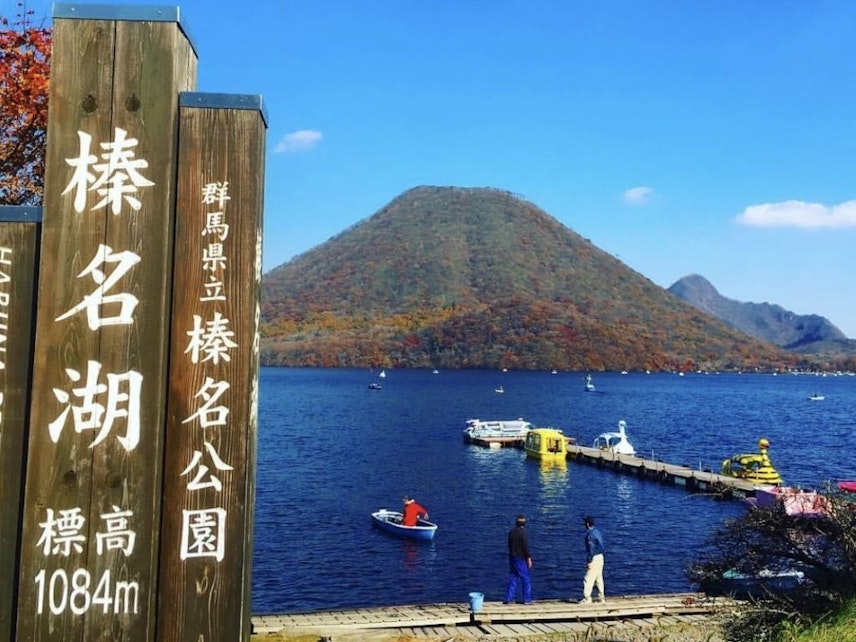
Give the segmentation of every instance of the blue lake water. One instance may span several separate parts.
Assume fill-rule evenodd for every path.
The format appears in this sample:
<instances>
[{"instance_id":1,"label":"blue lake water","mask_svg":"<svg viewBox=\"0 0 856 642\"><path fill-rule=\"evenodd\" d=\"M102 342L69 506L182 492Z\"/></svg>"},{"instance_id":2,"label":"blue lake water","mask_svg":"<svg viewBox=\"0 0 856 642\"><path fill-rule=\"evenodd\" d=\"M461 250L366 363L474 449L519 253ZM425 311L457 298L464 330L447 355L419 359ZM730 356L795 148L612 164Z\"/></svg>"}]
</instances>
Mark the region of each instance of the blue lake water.
<instances>
[{"instance_id":1,"label":"blue lake water","mask_svg":"<svg viewBox=\"0 0 856 642\"><path fill-rule=\"evenodd\" d=\"M470 591L482 591L488 600L502 599L507 576L506 535L517 513L526 513L534 565L532 570L534 599L580 597L584 563L582 516L592 514L605 536L607 549L605 578L608 595L692 590L684 571L717 524L746 510L741 502L720 500L577 463L544 467L517 449L490 450L462 443L465 419L525 419L539 426L554 426L588 446L600 432L615 430L619 418L627 421L629 438L640 455L695 467L718 469L722 460L736 453L754 451L761 436L771 440L771 458L787 484L818 488L829 480L856 479L856 377L799 375L594 373L595 393L583 392L583 373L389 370L381 391L367 389L378 374L364 370L263 368L261 376L252 607L254 614L401 604L465 602ZM403 494L411 494L428 509L439 530L433 543L421 544L397 539L371 527L370 513L379 508L400 509ZM825 401L808 401L815 391L825 394ZM505 394L493 392L501 384Z\"/></svg>"}]
</instances>

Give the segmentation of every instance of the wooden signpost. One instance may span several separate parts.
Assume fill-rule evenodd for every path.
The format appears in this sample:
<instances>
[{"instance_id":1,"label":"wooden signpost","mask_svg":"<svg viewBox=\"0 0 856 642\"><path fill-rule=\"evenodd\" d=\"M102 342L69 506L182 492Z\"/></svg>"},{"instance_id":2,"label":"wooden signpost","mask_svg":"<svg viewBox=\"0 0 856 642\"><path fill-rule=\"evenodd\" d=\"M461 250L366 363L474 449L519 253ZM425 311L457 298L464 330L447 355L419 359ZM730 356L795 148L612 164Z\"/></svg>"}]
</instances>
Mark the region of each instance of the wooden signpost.
<instances>
[{"instance_id":1,"label":"wooden signpost","mask_svg":"<svg viewBox=\"0 0 856 642\"><path fill-rule=\"evenodd\" d=\"M17 559L20 543L20 522L23 485L24 461L26 450L32 354L33 322L41 208L27 207L0 207L0 640L11 640L16 612L15 596Z\"/></svg>"},{"instance_id":2,"label":"wooden signpost","mask_svg":"<svg viewBox=\"0 0 856 642\"><path fill-rule=\"evenodd\" d=\"M18 575L15 640L229 641L249 638L249 577L254 489L264 128L258 98L249 109L219 105L178 107L183 93L195 90L198 59L176 8L55 4L51 88L27 463Z\"/></svg>"},{"instance_id":3,"label":"wooden signpost","mask_svg":"<svg viewBox=\"0 0 856 642\"><path fill-rule=\"evenodd\" d=\"M165 470L161 577L171 578L160 587L159 640L215 640L221 630L249 634L249 592L254 490L251 473L255 467L259 348L258 333L261 278L261 220L264 180L265 122L259 97L188 93L181 96L176 251Z\"/></svg>"}]
</instances>

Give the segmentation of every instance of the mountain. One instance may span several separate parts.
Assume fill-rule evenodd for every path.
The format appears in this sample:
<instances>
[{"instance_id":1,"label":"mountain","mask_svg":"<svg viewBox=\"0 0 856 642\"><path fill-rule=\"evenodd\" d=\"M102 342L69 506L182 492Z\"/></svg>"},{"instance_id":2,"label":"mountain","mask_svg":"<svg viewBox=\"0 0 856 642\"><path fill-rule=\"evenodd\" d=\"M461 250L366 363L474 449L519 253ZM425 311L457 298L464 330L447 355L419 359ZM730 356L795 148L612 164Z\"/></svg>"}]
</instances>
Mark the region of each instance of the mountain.
<instances>
[{"instance_id":1,"label":"mountain","mask_svg":"<svg viewBox=\"0 0 856 642\"><path fill-rule=\"evenodd\" d=\"M850 340L830 321L820 315L799 315L773 304L765 303L740 302L723 296L702 276L694 274L682 278L669 287L669 291L704 312L722 321L731 327L757 338L774 344L794 352L809 354L840 352L844 354L856 354L856 341Z\"/></svg>"},{"instance_id":2,"label":"mountain","mask_svg":"<svg viewBox=\"0 0 856 642\"><path fill-rule=\"evenodd\" d=\"M491 188L417 187L400 195L376 213L315 248L264 275L262 290L262 363L270 365L557 369L580 370L782 368L796 364L794 355L730 327L702 312L628 267L529 202L509 192Z\"/></svg>"}]
</instances>

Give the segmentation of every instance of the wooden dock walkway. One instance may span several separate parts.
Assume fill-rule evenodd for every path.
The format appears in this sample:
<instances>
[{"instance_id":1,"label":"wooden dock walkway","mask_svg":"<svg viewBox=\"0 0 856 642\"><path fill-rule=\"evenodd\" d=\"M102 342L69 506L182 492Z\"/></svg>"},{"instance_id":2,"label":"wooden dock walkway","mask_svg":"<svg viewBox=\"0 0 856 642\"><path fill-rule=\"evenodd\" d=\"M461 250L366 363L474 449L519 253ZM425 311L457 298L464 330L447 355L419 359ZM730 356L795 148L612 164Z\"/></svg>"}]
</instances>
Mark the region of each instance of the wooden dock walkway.
<instances>
[{"instance_id":1,"label":"wooden dock walkway","mask_svg":"<svg viewBox=\"0 0 856 642\"><path fill-rule=\"evenodd\" d=\"M538 600L528 605L484 601L482 611L470 612L469 602L421 605L413 605L254 616L252 620L253 634L257 636L272 634L278 635L327 637L335 641L337 635L367 639L372 634L386 633L400 636L451 639L456 636L485 637L503 637L566 633L584 633L593 629L626 626L642 629L683 624L693 626L707 621L718 613L735 607L735 602L726 598L712 598L700 593L667 594L609 597L606 603L581 604L564 600Z\"/></svg>"},{"instance_id":2,"label":"wooden dock walkway","mask_svg":"<svg viewBox=\"0 0 856 642\"><path fill-rule=\"evenodd\" d=\"M755 495L756 484L750 481L726 475L715 473L709 470L697 470L684 465L671 464L656 460L627 455L623 455L600 449L575 445L568 445L568 460L592 465L666 484L682 487L695 492L714 494L724 497L736 497L740 498L751 497Z\"/></svg>"},{"instance_id":3,"label":"wooden dock walkway","mask_svg":"<svg viewBox=\"0 0 856 642\"><path fill-rule=\"evenodd\" d=\"M757 485L753 482L707 470L694 469L687 466L668 463L662 461L635 456L619 454L595 448L577 445L574 439L568 437L567 452L567 460L573 461L611 470L666 484L685 488L690 491L715 495L725 498L741 498L754 497ZM467 443L490 448L501 448L506 447L523 448L523 440L519 438L473 438Z\"/></svg>"}]
</instances>

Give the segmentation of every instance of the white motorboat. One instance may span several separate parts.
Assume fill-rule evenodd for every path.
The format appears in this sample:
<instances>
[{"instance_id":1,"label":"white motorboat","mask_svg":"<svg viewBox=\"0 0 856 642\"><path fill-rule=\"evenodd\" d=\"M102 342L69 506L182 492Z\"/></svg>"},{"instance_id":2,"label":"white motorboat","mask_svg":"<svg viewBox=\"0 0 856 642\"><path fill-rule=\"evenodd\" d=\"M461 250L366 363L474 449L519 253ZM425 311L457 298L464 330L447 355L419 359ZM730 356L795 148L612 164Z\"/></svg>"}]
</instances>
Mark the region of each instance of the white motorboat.
<instances>
[{"instance_id":1,"label":"white motorboat","mask_svg":"<svg viewBox=\"0 0 856 642\"><path fill-rule=\"evenodd\" d=\"M531 423L520 418L516 420L498 420L482 421L478 419L468 419L464 431L464 438L467 442L476 439L524 439L526 435L533 427Z\"/></svg>"},{"instance_id":2,"label":"white motorboat","mask_svg":"<svg viewBox=\"0 0 856 642\"><path fill-rule=\"evenodd\" d=\"M618 432L606 432L599 435L595 440L593 444L594 448L611 452L618 454L632 455L636 454L634 448L627 438L626 433L626 421L622 419L618 423Z\"/></svg>"}]
</instances>

